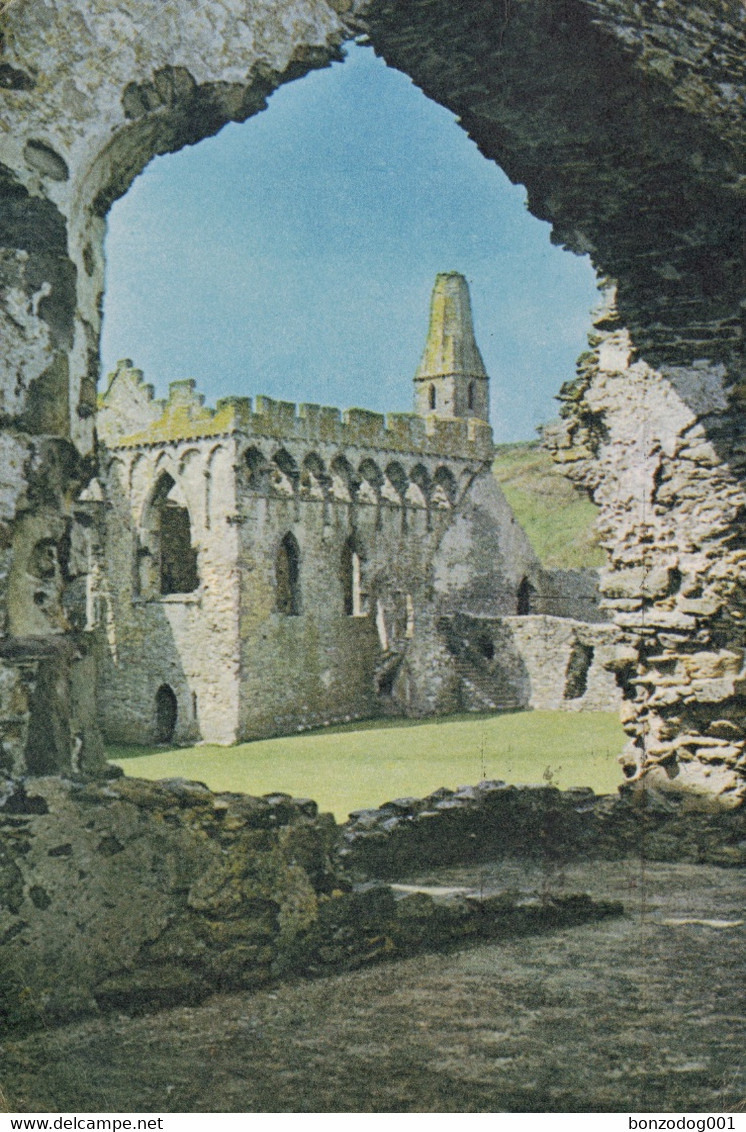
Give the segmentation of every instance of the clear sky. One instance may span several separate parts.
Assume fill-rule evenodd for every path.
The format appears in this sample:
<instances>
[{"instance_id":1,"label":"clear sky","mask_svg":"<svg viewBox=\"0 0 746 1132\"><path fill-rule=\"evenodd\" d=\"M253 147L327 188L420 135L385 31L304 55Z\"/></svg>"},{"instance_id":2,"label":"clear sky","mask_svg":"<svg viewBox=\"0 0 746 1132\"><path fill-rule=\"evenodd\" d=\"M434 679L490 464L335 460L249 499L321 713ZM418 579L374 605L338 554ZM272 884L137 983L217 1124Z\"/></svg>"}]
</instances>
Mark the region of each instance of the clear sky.
<instances>
[{"instance_id":1,"label":"clear sky","mask_svg":"<svg viewBox=\"0 0 746 1132\"><path fill-rule=\"evenodd\" d=\"M281 87L270 99L268 109L241 125L229 124L215 137L152 162L110 212L102 350L104 373L120 358L130 357L163 396L170 380L193 377L209 403L229 393L397 412L411 409L411 381L424 344L431 287L437 271L461 271L469 280L477 339L492 381L492 421L498 441L531 438L536 426L556 416L554 397L563 381L573 376L575 357L585 349L590 310L598 299L591 262L550 245L548 225L528 215L523 187L512 186L498 167L481 156L451 113L427 99L402 73L387 68L371 49L350 44L346 61Z\"/></svg>"}]
</instances>

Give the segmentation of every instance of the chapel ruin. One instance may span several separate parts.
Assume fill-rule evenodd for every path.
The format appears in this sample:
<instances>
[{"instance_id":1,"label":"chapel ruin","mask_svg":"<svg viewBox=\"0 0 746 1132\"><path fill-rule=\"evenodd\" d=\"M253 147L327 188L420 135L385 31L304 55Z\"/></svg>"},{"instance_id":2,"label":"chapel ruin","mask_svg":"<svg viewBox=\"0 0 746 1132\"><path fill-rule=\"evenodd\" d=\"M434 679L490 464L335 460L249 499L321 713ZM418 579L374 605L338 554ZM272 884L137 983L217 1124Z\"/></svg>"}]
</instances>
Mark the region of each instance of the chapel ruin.
<instances>
[{"instance_id":1,"label":"chapel ruin","mask_svg":"<svg viewBox=\"0 0 746 1132\"><path fill-rule=\"evenodd\" d=\"M493 448L489 417L489 380L475 340L466 279L448 272L435 278L426 345L414 381L414 413L388 415L320 406L235 397L205 409L192 381L172 382L167 402L156 400L139 371L124 361L111 376L98 406L101 480L97 503L87 492L93 552L88 621L96 637L99 719L108 741L136 743L204 740L227 743L386 714L415 715L525 707L614 708L620 699L617 682L603 664L613 659L619 631L602 620L581 571L543 571L491 472Z\"/></svg>"}]
</instances>

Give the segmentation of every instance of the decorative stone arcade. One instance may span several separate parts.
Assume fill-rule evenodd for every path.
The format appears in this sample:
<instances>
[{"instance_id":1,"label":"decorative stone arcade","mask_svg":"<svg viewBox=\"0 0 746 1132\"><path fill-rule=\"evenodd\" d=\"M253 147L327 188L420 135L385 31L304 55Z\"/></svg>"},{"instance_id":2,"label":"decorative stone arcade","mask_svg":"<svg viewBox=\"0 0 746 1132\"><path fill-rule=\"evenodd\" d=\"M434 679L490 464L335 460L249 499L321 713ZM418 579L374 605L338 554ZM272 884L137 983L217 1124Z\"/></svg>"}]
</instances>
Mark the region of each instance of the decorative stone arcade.
<instances>
[{"instance_id":1,"label":"decorative stone arcade","mask_svg":"<svg viewBox=\"0 0 746 1132\"><path fill-rule=\"evenodd\" d=\"M563 424L554 441L559 459L598 502L608 563L603 590L628 643L619 677L625 685L630 775L671 786L695 786L734 802L743 794L746 727L743 563L746 543L742 406L746 393L743 357L744 33L740 6L727 0L646 6L624 0L489 0L457 6L444 0L372 1L255 0L138 0L124 8L109 0L74 0L62 7L40 0L19 0L3 6L0 87L5 128L0 136L0 315L3 433L1 440L2 762L8 769L94 771L102 759L84 689L90 685L80 598L85 571L84 508L76 503L92 472L105 215L152 155L179 149L259 110L274 87L338 56L342 41L365 32L383 57L457 114L482 151L528 188L530 210L553 224L553 240L590 255L600 272L618 281L618 301L602 311L576 378L563 388Z\"/></svg>"}]
</instances>

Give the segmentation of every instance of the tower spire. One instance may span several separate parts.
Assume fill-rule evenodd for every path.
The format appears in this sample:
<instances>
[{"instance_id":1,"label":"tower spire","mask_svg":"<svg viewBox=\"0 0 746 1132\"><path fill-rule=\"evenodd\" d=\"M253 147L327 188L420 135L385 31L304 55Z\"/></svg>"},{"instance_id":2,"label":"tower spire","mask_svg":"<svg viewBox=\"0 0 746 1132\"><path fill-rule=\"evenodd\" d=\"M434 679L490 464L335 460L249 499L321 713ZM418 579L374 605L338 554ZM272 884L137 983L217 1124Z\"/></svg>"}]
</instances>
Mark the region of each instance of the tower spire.
<instances>
[{"instance_id":1,"label":"tower spire","mask_svg":"<svg viewBox=\"0 0 746 1132\"><path fill-rule=\"evenodd\" d=\"M432 292L428 333L422 357L414 378L415 392L415 412L422 415L430 413L448 417L477 417L487 421L489 414L489 379L475 339L468 286L464 276L455 272L437 274Z\"/></svg>"}]
</instances>

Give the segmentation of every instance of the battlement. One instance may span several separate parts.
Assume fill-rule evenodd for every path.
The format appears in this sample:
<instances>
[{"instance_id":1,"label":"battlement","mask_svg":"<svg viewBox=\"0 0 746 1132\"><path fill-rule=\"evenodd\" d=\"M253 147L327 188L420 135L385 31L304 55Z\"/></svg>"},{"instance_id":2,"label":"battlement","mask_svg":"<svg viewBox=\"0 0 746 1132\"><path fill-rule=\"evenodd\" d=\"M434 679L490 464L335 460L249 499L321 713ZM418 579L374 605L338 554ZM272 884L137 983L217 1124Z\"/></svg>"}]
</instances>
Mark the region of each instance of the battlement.
<instances>
[{"instance_id":1,"label":"battlement","mask_svg":"<svg viewBox=\"0 0 746 1132\"><path fill-rule=\"evenodd\" d=\"M385 451L489 460L493 448L491 427L479 418L443 419L434 414L425 416L401 413L381 414L355 407L346 410L310 403L295 404L258 395L253 402L247 397L228 397L219 399L214 409L205 405L192 380L175 381L169 384L169 397L164 400L154 399L152 386L145 384L142 373L128 361L120 362L99 402L99 432L110 448L132 448L239 433L246 436L284 441L311 441L345 447L376 448Z\"/></svg>"}]
</instances>

